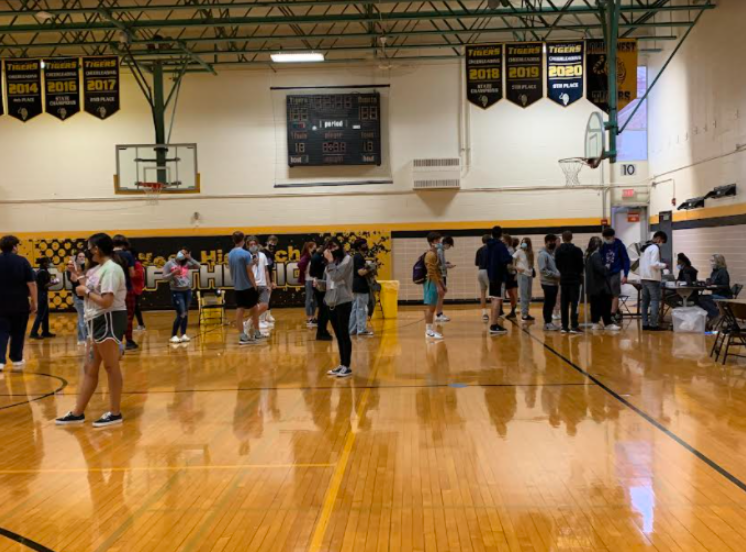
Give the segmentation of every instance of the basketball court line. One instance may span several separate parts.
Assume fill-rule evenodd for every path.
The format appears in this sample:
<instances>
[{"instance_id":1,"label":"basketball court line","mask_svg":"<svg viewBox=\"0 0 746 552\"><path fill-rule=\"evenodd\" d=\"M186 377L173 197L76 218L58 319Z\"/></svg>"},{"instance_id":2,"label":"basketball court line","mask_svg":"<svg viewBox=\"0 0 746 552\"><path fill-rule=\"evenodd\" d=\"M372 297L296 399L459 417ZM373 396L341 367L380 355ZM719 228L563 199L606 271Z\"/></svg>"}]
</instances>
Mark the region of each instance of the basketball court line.
<instances>
[{"instance_id":1,"label":"basketball court line","mask_svg":"<svg viewBox=\"0 0 746 552\"><path fill-rule=\"evenodd\" d=\"M56 375L34 372L29 372L25 374L42 376L55 379L61 382L61 386L53 391L28 400L0 407L0 411L15 407L20 406L44 399L55 395L65 389L69 384L66 379Z\"/></svg>"},{"instance_id":2,"label":"basketball court line","mask_svg":"<svg viewBox=\"0 0 746 552\"><path fill-rule=\"evenodd\" d=\"M728 471L706 455L688 443L644 411L633 404L623 396L616 392L597 378L579 366L539 338L531 333L529 329L522 327L515 322L511 323L520 330L575 370L587 378L603 390L684 448L739 488L746 493L746 483Z\"/></svg>"},{"instance_id":3,"label":"basketball court line","mask_svg":"<svg viewBox=\"0 0 746 552\"><path fill-rule=\"evenodd\" d=\"M34 541L20 535L16 533L0 527L0 536L4 537L37 552L54 552L53 550L42 545Z\"/></svg>"},{"instance_id":4,"label":"basketball court line","mask_svg":"<svg viewBox=\"0 0 746 552\"><path fill-rule=\"evenodd\" d=\"M16 469L0 470L0 475L35 474L45 475L50 474L100 473L117 472L138 472L188 471L218 470L227 471L234 470L238 471L246 469L280 469L303 468L325 468L336 467L335 463L290 463L288 464L246 464L224 465L190 465L168 466L143 466L96 468L69 468L30 470Z\"/></svg>"}]
</instances>

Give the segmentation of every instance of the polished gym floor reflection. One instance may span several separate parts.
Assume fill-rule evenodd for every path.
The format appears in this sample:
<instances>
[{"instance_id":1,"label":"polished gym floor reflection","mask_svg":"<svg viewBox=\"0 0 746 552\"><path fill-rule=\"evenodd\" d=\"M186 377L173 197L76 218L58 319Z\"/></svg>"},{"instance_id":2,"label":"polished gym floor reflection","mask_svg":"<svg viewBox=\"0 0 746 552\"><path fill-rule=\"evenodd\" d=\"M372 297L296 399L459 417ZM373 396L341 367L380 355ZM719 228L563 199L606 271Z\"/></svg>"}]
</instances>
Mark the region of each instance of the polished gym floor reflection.
<instances>
[{"instance_id":1,"label":"polished gym floor reflection","mask_svg":"<svg viewBox=\"0 0 746 552\"><path fill-rule=\"evenodd\" d=\"M54 418L72 407L83 356L75 344L72 316L53 317L58 339L28 345L26 372L0 374L0 424L3 444L0 459L0 551L49 550L56 552L121 551L379 551L734 550L746 550L746 371L735 360L722 367L708 359L709 337L668 333L641 334L633 321L618 335L565 336L512 325L508 336L489 337L476 309L452 311L445 342L426 344L421 311L404 309L397 321L375 322L375 337L354 340L353 379L337 380L324 375L335 363L334 344L315 342L299 311L277 311L277 326L267 346L239 348L233 330L217 327L197 335L189 345L168 345L171 314L148 314L149 330L138 337L143 349L125 357L124 425L114 429L56 428ZM106 410L105 387L91 402L89 419Z\"/></svg>"}]
</instances>

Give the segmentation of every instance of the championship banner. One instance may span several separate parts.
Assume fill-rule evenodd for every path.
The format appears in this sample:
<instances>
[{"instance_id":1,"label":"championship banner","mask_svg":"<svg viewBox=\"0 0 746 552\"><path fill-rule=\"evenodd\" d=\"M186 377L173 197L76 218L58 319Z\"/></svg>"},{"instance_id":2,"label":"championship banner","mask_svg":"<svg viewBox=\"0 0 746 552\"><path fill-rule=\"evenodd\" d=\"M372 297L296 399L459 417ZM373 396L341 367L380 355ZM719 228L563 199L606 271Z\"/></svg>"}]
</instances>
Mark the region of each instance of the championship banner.
<instances>
[{"instance_id":1,"label":"championship banner","mask_svg":"<svg viewBox=\"0 0 746 552\"><path fill-rule=\"evenodd\" d=\"M607 55L605 41L601 40L588 40L586 44L586 57L587 90L588 100L608 114L610 110L608 100L608 76ZM619 39L617 51L617 72L618 110L620 111L632 101L637 98L637 73L638 55L636 39Z\"/></svg>"},{"instance_id":2,"label":"championship banner","mask_svg":"<svg viewBox=\"0 0 746 552\"><path fill-rule=\"evenodd\" d=\"M106 57L97 57L83 58L84 107L86 112L103 120L119 111L120 107L120 88L119 59L116 55Z\"/></svg>"},{"instance_id":3,"label":"championship banner","mask_svg":"<svg viewBox=\"0 0 746 552\"><path fill-rule=\"evenodd\" d=\"M503 95L503 77L502 66L503 44L498 44L479 46L467 46L465 52L466 74L466 95L469 102L483 109L487 109L502 99Z\"/></svg>"},{"instance_id":4,"label":"championship banner","mask_svg":"<svg viewBox=\"0 0 746 552\"><path fill-rule=\"evenodd\" d=\"M79 58L57 58L44 61L45 99L45 112L63 121L76 114L80 111L79 77Z\"/></svg>"},{"instance_id":5,"label":"championship banner","mask_svg":"<svg viewBox=\"0 0 746 552\"><path fill-rule=\"evenodd\" d=\"M162 270L167 261L177 254L181 247L189 247L192 257L201 264L200 268L191 271L193 291L222 290L226 291L226 306L230 309L235 307L232 279L228 266L228 255L233 247L230 236L220 236L132 238L129 242L145 270L145 289L140 301L144 310L173 310L169 284L163 278ZM379 263L378 280L390 279L392 274L391 232L339 232L330 234L311 233L305 234L276 234L279 240L275 253L275 265L274 274L277 288L272 294L271 303L272 307L295 307L304 305L305 289L299 282L299 271L297 267L304 244L310 240L320 245L329 235L344 244L346 248L358 238L365 238L369 245L368 258ZM20 254L27 258L32 266L37 267L39 258L46 255L51 261L50 272L60 279L60 283L52 287L49 294L50 309L58 311L68 311L73 309L73 285L65 272L67 263L72 256L85 249L85 239L81 237L71 238L23 240L20 246ZM259 235L260 243L265 244L267 235ZM196 309L196 297L191 306Z\"/></svg>"},{"instance_id":6,"label":"championship banner","mask_svg":"<svg viewBox=\"0 0 746 552\"><path fill-rule=\"evenodd\" d=\"M569 106L583 97L584 50L584 42L563 42L547 43L547 55L546 59L547 75L547 94L549 99L565 107Z\"/></svg>"},{"instance_id":7,"label":"championship banner","mask_svg":"<svg viewBox=\"0 0 746 552\"><path fill-rule=\"evenodd\" d=\"M21 121L25 122L41 114L42 110L41 64L39 60L7 60L5 64L6 72L6 90L8 101L8 114Z\"/></svg>"},{"instance_id":8,"label":"championship banner","mask_svg":"<svg viewBox=\"0 0 746 552\"><path fill-rule=\"evenodd\" d=\"M0 91L0 116L4 114L3 99L3 95ZM2 85L3 77L3 64L1 59L0 61L0 86Z\"/></svg>"},{"instance_id":9,"label":"championship banner","mask_svg":"<svg viewBox=\"0 0 746 552\"><path fill-rule=\"evenodd\" d=\"M507 88L506 95L508 100L520 106L525 108L540 100L543 96L542 54L543 44L527 42L523 43L506 45L506 67L507 75L506 84Z\"/></svg>"}]
</instances>

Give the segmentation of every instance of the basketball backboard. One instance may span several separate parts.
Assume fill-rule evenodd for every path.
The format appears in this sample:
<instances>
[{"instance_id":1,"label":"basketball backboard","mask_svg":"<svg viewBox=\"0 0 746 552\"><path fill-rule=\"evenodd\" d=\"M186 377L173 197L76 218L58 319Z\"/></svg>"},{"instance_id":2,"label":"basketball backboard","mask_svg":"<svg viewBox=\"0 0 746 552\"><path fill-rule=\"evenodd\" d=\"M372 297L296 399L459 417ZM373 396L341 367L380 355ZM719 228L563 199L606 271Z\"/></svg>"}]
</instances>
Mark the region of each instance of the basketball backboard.
<instances>
[{"instance_id":1,"label":"basketball backboard","mask_svg":"<svg viewBox=\"0 0 746 552\"><path fill-rule=\"evenodd\" d=\"M116 194L146 194L148 184L162 184L161 193L199 193L200 187L197 159L197 144L171 144L165 145L143 144L116 145L116 161L115 190Z\"/></svg>"},{"instance_id":2,"label":"basketball backboard","mask_svg":"<svg viewBox=\"0 0 746 552\"><path fill-rule=\"evenodd\" d=\"M590 117L586 127L585 142L585 153L584 157L588 160L597 160L602 159L606 150L605 143L605 134L603 116L598 112L593 112Z\"/></svg>"}]
</instances>

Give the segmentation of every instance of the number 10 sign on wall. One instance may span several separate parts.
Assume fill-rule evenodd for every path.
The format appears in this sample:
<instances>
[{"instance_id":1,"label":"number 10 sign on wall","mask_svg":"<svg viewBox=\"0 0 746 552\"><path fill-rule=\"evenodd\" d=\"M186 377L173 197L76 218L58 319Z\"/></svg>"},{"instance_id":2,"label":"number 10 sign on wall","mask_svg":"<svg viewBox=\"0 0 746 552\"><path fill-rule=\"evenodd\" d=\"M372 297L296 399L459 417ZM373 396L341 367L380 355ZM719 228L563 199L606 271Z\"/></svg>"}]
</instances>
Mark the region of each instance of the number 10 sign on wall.
<instances>
[{"instance_id":1,"label":"number 10 sign on wall","mask_svg":"<svg viewBox=\"0 0 746 552\"><path fill-rule=\"evenodd\" d=\"M84 108L86 112L95 116L100 119L104 120L120 110L120 89L119 58L115 55L105 57L89 57L83 58L83 76Z\"/></svg>"}]
</instances>

